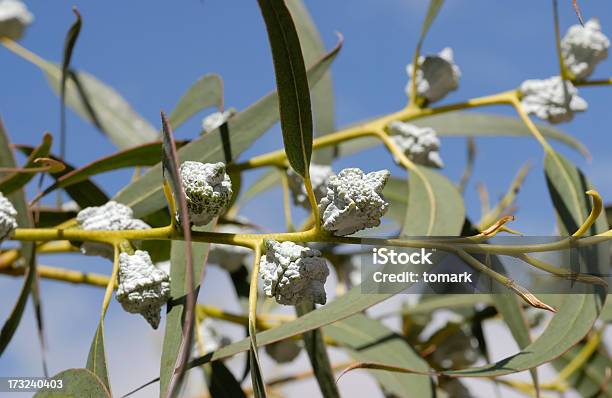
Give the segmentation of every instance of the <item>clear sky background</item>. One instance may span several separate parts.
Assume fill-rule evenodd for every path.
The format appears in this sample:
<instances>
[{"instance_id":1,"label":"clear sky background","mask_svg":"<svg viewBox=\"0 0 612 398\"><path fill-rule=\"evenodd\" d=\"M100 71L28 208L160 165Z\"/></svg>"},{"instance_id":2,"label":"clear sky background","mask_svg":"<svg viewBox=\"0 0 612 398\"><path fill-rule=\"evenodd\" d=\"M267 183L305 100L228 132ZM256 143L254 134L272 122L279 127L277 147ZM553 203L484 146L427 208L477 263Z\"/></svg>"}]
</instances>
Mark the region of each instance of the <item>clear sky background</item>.
<instances>
[{"instance_id":1,"label":"clear sky background","mask_svg":"<svg viewBox=\"0 0 612 398\"><path fill-rule=\"evenodd\" d=\"M73 66L88 71L115 88L146 118L158 127L159 109L171 110L185 90L203 74L216 72L225 80L225 104L241 110L274 88L273 68L265 30L255 1L188 0L179 2L159 1L54 1L34 0L27 3L37 20L20 43L48 60L60 61L65 32L74 19L69 7L77 5L85 22L73 57ZM400 109L405 103L406 65L410 60L427 6L425 0L339 1L305 1L329 48L337 40L333 32L342 32L346 44L332 67L338 126ZM557 73L550 1L526 1L448 0L425 41L424 53L432 53L451 45L462 74L459 90L449 95L442 103L450 103L514 88L527 78L546 78ZM554 230L554 218L542 170L543 152L535 140L528 138L479 138L475 173L466 190L466 208L473 219L481 213L474 182L485 183L494 202L504 193L522 162L530 161L533 167L517 200L517 221L511 226L527 234L551 234ZM43 281L42 289L50 370L53 374L67 367L83 367L96 324L103 293L101 289ZM38 144L44 131L59 132L59 103L38 69L0 47L0 112L13 143ZM107 350L115 393L121 394L156 375L163 325L154 334L140 317L124 314L114 300L107 316ZM611 157L612 87L581 88L580 93L589 103L589 111L560 127L586 144L594 157L590 163L562 145L554 145L583 169L603 197L612 201ZM0 375L41 375L41 366L33 314L29 306L16 337L0 360ZM80 166L116 150L100 132L68 111L68 162ZM244 215L274 230L284 226L280 206L280 191L273 190L245 208ZM465 138L443 138L441 154L446 164L443 172L457 182L465 165ZM357 165L366 170L389 168L398 176L403 175L381 147L336 162L335 168ZM238 311L238 304L226 304L227 276L211 266L205 280L219 289L203 289L201 300ZM110 264L104 260L72 256L42 257L41 263L98 272L109 272ZM582 2L584 17L598 16L607 35L612 36L612 6L607 2ZM0 319L6 318L21 282L10 278L0 278L0 296L5 304L0 309ZM123 170L94 178L111 195L128 182L132 172ZM277 126L262 138L243 158L282 147L281 135ZM376 391L370 378L351 377L341 382L341 387L351 392L349 385L364 391ZM562 32L577 21L569 0L560 0ZM176 131L179 138L195 137L199 131L200 116ZM606 61L598 66L594 78L612 76L612 62ZM493 351L496 359L516 351L511 342ZM267 360L265 374L279 374L280 370ZM508 108L496 107L487 111L512 115ZM302 383L293 393L317 387ZM139 396L152 396L157 386ZM495 336L503 335L501 328L497 327ZM296 369L306 361L303 354ZM248 182L259 173L249 173Z\"/></svg>"}]
</instances>

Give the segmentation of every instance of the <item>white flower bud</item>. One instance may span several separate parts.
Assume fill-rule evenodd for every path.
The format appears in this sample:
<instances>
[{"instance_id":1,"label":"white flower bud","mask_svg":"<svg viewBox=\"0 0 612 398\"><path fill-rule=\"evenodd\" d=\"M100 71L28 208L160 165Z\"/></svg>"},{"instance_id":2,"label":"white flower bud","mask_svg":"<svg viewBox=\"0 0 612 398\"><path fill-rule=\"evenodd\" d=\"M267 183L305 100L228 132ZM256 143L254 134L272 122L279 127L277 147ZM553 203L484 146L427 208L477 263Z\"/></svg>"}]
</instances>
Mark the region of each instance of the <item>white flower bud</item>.
<instances>
[{"instance_id":1,"label":"white flower bud","mask_svg":"<svg viewBox=\"0 0 612 398\"><path fill-rule=\"evenodd\" d=\"M333 175L333 171L331 167L326 165L310 164L310 177L313 190L317 203L326 195L327 189L326 187L329 177ZM294 204L299 205L307 209L310 209L310 205L305 185L302 177L291 168L287 169L288 184L292 194Z\"/></svg>"},{"instance_id":2,"label":"white flower bud","mask_svg":"<svg viewBox=\"0 0 612 398\"><path fill-rule=\"evenodd\" d=\"M380 220L388 208L389 204L384 198L382 192L390 174L388 170L383 170L366 174L358 168L348 168L343 170L336 176L331 176L327 186L327 195L319 202L319 210L324 229L333 233L338 236L350 235L360 230L380 225Z\"/></svg>"},{"instance_id":3,"label":"white flower bud","mask_svg":"<svg viewBox=\"0 0 612 398\"><path fill-rule=\"evenodd\" d=\"M392 135L391 139L402 151L405 155L415 163L431 167L435 167L439 168L443 167L443 162L439 154L440 142L434 129L429 127L420 127L411 124L398 121L393 121L389 126ZM395 161L399 163L399 159L394 156Z\"/></svg>"},{"instance_id":4,"label":"white flower bud","mask_svg":"<svg viewBox=\"0 0 612 398\"><path fill-rule=\"evenodd\" d=\"M231 108L224 112L215 112L205 117L202 122L202 128L204 133L209 133L213 131L218 128L229 120L236 113L235 109Z\"/></svg>"},{"instance_id":5,"label":"white flower bud","mask_svg":"<svg viewBox=\"0 0 612 398\"><path fill-rule=\"evenodd\" d=\"M246 263L246 259L250 256L252 250L241 246L228 245L212 243L209 250L208 262L218 265L231 273L237 271L240 267ZM228 224L223 224L218 226L216 232L227 233L249 233L253 231L236 225Z\"/></svg>"},{"instance_id":6,"label":"white flower bud","mask_svg":"<svg viewBox=\"0 0 612 398\"><path fill-rule=\"evenodd\" d=\"M214 218L224 213L231 200L232 194L232 190L230 177L226 174L224 163L203 163L192 161L184 161L180 167L180 173L185 191L188 210L191 223L198 226L203 226L209 223Z\"/></svg>"},{"instance_id":7,"label":"white flower bud","mask_svg":"<svg viewBox=\"0 0 612 398\"><path fill-rule=\"evenodd\" d=\"M143 221L138 219L133 218L133 211L129 207L114 201L109 201L105 205L97 207L89 207L82 210L78 213L76 219L80 228L91 231L103 230L110 231L151 229L151 227ZM113 248L109 245L96 242L84 242L81 247L81 253L92 256L100 256L113 259Z\"/></svg>"},{"instance_id":8,"label":"white flower bud","mask_svg":"<svg viewBox=\"0 0 612 398\"><path fill-rule=\"evenodd\" d=\"M263 280L263 291L267 297L274 297L279 304L294 305L304 302L311 302L325 305L326 297L324 286L329 272L326 262L319 251L298 245L293 242L286 241L281 243L270 239L266 244L266 254L260 259L260 273Z\"/></svg>"},{"instance_id":9,"label":"white flower bud","mask_svg":"<svg viewBox=\"0 0 612 398\"><path fill-rule=\"evenodd\" d=\"M290 339L286 339L281 341L266 345L265 348L266 353L279 364L283 364L291 362L298 357L301 351L300 345L294 340Z\"/></svg>"},{"instance_id":10,"label":"white flower bud","mask_svg":"<svg viewBox=\"0 0 612 398\"><path fill-rule=\"evenodd\" d=\"M161 307L166 304L170 296L170 279L169 275L158 268L154 266L149 255L146 251L136 250L133 256L126 253L121 253L119 259L118 287L116 295L116 299L120 302L124 310L131 313L140 313L155 330L158 327L160 320Z\"/></svg>"},{"instance_id":11,"label":"white flower bud","mask_svg":"<svg viewBox=\"0 0 612 398\"><path fill-rule=\"evenodd\" d=\"M199 335L194 337L193 342L193 348L192 357L198 357L209 352L215 351L223 346L231 344L231 340L226 336L222 335L218 332L214 322L210 318L206 318L198 325L198 331Z\"/></svg>"},{"instance_id":12,"label":"white flower bud","mask_svg":"<svg viewBox=\"0 0 612 398\"><path fill-rule=\"evenodd\" d=\"M588 106L587 102L582 98L578 96L578 91L571 82L563 80L560 76L555 76L550 78L542 80L526 80L521 84L520 91L522 96L521 103L525 112L536 115L540 119L548 120L551 123L557 123L571 121L575 112L581 112L586 110Z\"/></svg>"},{"instance_id":13,"label":"white flower bud","mask_svg":"<svg viewBox=\"0 0 612 398\"><path fill-rule=\"evenodd\" d=\"M0 242L7 238L11 237L12 234L15 228L16 229L18 225L16 219L17 215L17 211L9 200L0 192Z\"/></svg>"},{"instance_id":14,"label":"white flower bud","mask_svg":"<svg viewBox=\"0 0 612 398\"><path fill-rule=\"evenodd\" d=\"M599 21L594 18L588 21L584 26L578 25L571 26L564 37L561 42L561 50L564 60L566 66L578 81L584 80L592 74L597 64L607 58L610 41L601 31L601 27Z\"/></svg>"},{"instance_id":15,"label":"white flower bud","mask_svg":"<svg viewBox=\"0 0 612 398\"><path fill-rule=\"evenodd\" d=\"M6 37L13 40L17 40L21 38L27 26L28 26L33 22L34 18L32 14L28 10L25 4L19 0L0 0L0 37Z\"/></svg>"},{"instance_id":16,"label":"white flower bud","mask_svg":"<svg viewBox=\"0 0 612 398\"><path fill-rule=\"evenodd\" d=\"M461 75L459 67L454 62L452 48L446 47L437 55L420 56L418 61L419 65L416 75L416 83L417 95L426 99L431 103L440 100L450 92L458 88L459 79ZM411 80L413 69L412 64L409 64L406 69L410 80L406 87L406 94L410 95Z\"/></svg>"}]
</instances>

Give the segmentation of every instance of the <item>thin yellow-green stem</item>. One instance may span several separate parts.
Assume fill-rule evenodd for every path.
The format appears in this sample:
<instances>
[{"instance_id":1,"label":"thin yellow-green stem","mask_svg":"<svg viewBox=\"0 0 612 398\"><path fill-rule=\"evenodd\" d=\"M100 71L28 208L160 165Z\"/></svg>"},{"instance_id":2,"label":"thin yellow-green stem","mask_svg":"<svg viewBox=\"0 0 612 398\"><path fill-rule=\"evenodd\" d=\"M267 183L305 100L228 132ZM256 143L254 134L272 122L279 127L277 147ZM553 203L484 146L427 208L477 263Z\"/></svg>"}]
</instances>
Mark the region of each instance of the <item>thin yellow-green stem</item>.
<instances>
[{"instance_id":1,"label":"thin yellow-green stem","mask_svg":"<svg viewBox=\"0 0 612 398\"><path fill-rule=\"evenodd\" d=\"M101 322L103 321L111 299L117 278L118 273L119 269L119 255L120 253L119 246L115 245L114 248L114 252L113 267L112 272L107 284L103 301L101 315Z\"/></svg>"},{"instance_id":2,"label":"thin yellow-green stem","mask_svg":"<svg viewBox=\"0 0 612 398\"><path fill-rule=\"evenodd\" d=\"M248 306L248 327L250 343L251 373L253 386L257 385L257 381L255 378L255 367L259 368L258 371L260 371L257 343L257 308L258 290L259 268L263 245L263 241L260 241L254 248L254 259L252 268L252 272L250 284Z\"/></svg>"},{"instance_id":3,"label":"thin yellow-green stem","mask_svg":"<svg viewBox=\"0 0 612 398\"><path fill-rule=\"evenodd\" d=\"M48 63L48 62L43 59L36 54L28 50L14 41L6 37L0 37L0 43L6 48L15 54L35 65L42 69L44 69Z\"/></svg>"},{"instance_id":4,"label":"thin yellow-green stem","mask_svg":"<svg viewBox=\"0 0 612 398\"><path fill-rule=\"evenodd\" d=\"M576 356L559 372L557 381L564 381L568 379L578 370L583 367L599 346L603 336L604 328L600 328L599 330L592 334Z\"/></svg>"},{"instance_id":5,"label":"thin yellow-green stem","mask_svg":"<svg viewBox=\"0 0 612 398\"><path fill-rule=\"evenodd\" d=\"M321 230L321 222L319 214L318 204L312 187L312 183L310 178L309 173L304 177L304 182L308 197L311 208L311 213L314 219L314 228L317 232Z\"/></svg>"},{"instance_id":6,"label":"thin yellow-green stem","mask_svg":"<svg viewBox=\"0 0 612 398\"><path fill-rule=\"evenodd\" d=\"M590 80L584 81L578 81L574 82L575 87L576 86L584 86L582 87L589 86L612 85L612 78L609 78L605 79Z\"/></svg>"},{"instance_id":7,"label":"thin yellow-green stem","mask_svg":"<svg viewBox=\"0 0 612 398\"><path fill-rule=\"evenodd\" d=\"M38 264L36 268L39 277L47 279L54 280L76 284L84 284L99 287L106 287L111 279L107 275L95 273L85 273L78 271L55 267ZM12 276L21 276L25 274L28 268L21 266L11 266L11 267L0 269L0 274ZM117 287L116 280L113 286Z\"/></svg>"},{"instance_id":8,"label":"thin yellow-green stem","mask_svg":"<svg viewBox=\"0 0 612 398\"><path fill-rule=\"evenodd\" d=\"M592 226L597 220L602 211L603 207L603 202L601 197L598 192L593 190L590 190L585 193L593 198L593 205L590 213L587 218L579 228L572 236L575 237L579 237L585 234Z\"/></svg>"},{"instance_id":9,"label":"thin yellow-green stem","mask_svg":"<svg viewBox=\"0 0 612 398\"><path fill-rule=\"evenodd\" d=\"M281 184L283 188L283 205L286 227L288 232L292 232L294 229L292 221L291 205L290 200L290 192L287 173L285 169L279 168L278 172L280 173L281 180Z\"/></svg>"},{"instance_id":10,"label":"thin yellow-green stem","mask_svg":"<svg viewBox=\"0 0 612 398\"><path fill-rule=\"evenodd\" d=\"M515 109L519 117L534 137L541 145L546 152L552 155L556 155L554 150L547 141L524 110L517 94L511 98L511 104Z\"/></svg>"},{"instance_id":11,"label":"thin yellow-green stem","mask_svg":"<svg viewBox=\"0 0 612 398\"><path fill-rule=\"evenodd\" d=\"M542 270L551 274L568 280L579 281L586 283L604 286L608 285L606 281L598 277L592 275L573 272L567 270L548 263L537 258L526 254L520 254L520 255L513 256L529 264L538 269Z\"/></svg>"}]
</instances>

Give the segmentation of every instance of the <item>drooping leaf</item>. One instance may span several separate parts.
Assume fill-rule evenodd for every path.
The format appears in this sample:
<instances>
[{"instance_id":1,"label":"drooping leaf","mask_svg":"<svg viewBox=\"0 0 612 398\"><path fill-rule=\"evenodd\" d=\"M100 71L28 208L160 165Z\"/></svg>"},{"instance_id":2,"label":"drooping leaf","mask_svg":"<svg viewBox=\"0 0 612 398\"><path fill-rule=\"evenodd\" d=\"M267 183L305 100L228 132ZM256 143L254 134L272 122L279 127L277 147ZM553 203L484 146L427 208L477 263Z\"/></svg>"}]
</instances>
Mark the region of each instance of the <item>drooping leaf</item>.
<instances>
[{"instance_id":1,"label":"drooping leaf","mask_svg":"<svg viewBox=\"0 0 612 398\"><path fill-rule=\"evenodd\" d=\"M13 173L0 179L0 192L2 192L6 195L16 191L26 185L37 174L33 173L18 173ZM30 155L23 166L23 168L31 168L37 166L35 159L48 157L52 143L52 136L46 132L41 143ZM16 167L15 165L10 167Z\"/></svg>"},{"instance_id":2,"label":"drooping leaf","mask_svg":"<svg viewBox=\"0 0 612 398\"><path fill-rule=\"evenodd\" d=\"M245 398L247 397L240 385L232 373L221 361L211 363L210 385L209 390L212 398Z\"/></svg>"},{"instance_id":3,"label":"drooping leaf","mask_svg":"<svg viewBox=\"0 0 612 398\"><path fill-rule=\"evenodd\" d=\"M82 18L76 7L73 7L73 11L76 17L76 19L67 32L64 43L61 72L60 91L60 156L63 160L66 156L66 115L65 108L66 104L65 100L66 88L66 82L69 75L70 65L74 49L82 27Z\"/></svg>"},{"instance_id":4,"label":"drooping leaf","mask_svg":"<svg viewBox=\"0 0 612 398\"><path fill-rule=\"evenodd\" d=\"M352 358L358 361L370 361L379 362L384 361L398 366L411 367L425 372L429 370L428 365L409 345L402 337L389 329L379 322L362 314L358 314L346 319L329 325L323 328L324 333L340 344ZM426 376L396 374L379 371L371 371L372 374L385 389L387 393L399 398L424 397L432 397L433 393L430 379Z\"/></svg>"},{"instance_id":5,"label":"drooping leaf","mask_svg":"<svg viewBox=\"0 0 612 398\"><path fill-rule=\"evenodd\" d=\"M100 206L109 201L108 196L93 182L86 178L77 180L71 184L64 187L65 190L72 199L82 208L93 206ZM65 167L62 171L55 173L50 173L51 177L57 181L67 175L76 171L75 167L68 163L62 162ZM32 147L25 145L16 145L16 148L26 155L31 157L34 150ZM61 161L58 157L52 154L48 154L49 157L54 160Z\"/></svg>"},{"instance_id":6,"label":"drooping leaf","mask_svg":"<svg viewBox=\"0 0 612 398\"><path fill-rule=\"evenodd\" d=\"M410 171L408 199L408 206L401 236L458 236L461 231L465 217L465 210L462 197L454 184L444 176L434 170L421 166L416 166L417 171Z\"/></svg>"},{"instance_id":7,"label":"drooping leaf","mask_svg":"<svg viewBox=\"0 0 612 398\"><path fill-rule=\"evenodd\" d=\"M232 117L228 122L228 129L231 137L233 156L237 157L278 120L277 96L273 93L266 96L248 108ZM132 207L136 217L140 218L165 207L164 197L159 179L161 165L155 165L137 180L131 183L119 192L113 199ZM181 148L178 152L180 160L193 160L203 162L214 162L223 161L223 146L220 134L217 130L198 138ZM341 48L341 43L309 69L309 83L314 85L321 77L327 69Z\"/></svg>"},{"instance_id":8,"label":"drooping leaf","mask_svg":"<svg viewBox=\"0 0 612 398\"><path fill-rule=\"evenodd\" d=\"M408 121L420 127L432 127L439 136L465 136L469 137L504 136L531 137L531 133L518 118L493 114L474 112L448 112ZM586 158L590 157L588 149L574 137L550 125L536 124L539 130L545 137L559 142L579 152ZM344 142L339 145L339 156L347 156L367 148L380 144L379 140L368 138L361 139Z\"/></svg>"},{"instance_id":9,"label":"drooping leaf","mask_svg":"<svg viewBox=\"0 0 612 398\"><path fill-rule=\"evenodd\" d=\"M325 47L317 28L302 0L286 0L286 4L290 11L297 30L305 63L309 65L313 64L318 59L325 54ZM311 89L311 97L312 109L314 120L314 133L315 137L319 137L331 133L335 130L335 113L334 96L331 72L327 71L316 86ZM333 158L334 152L334 147L327 147L313 152L313 162L317 164L330 164Z\"/></svg>"},{"instance_id":10,"label":"drooping leaf","mask_svg":"<svg viewBox=\"0 0 612 398\"><path fill-rule=\"evenodd\" d=\"M108 391L111 391L107 366L104 341L104 323L101 319L95 332L86 363L86 369L90 371L98 377Z\"/></svg>"},{"instance_id":11,"label":"drooping leaf","mask_svg":"<svg viewBox=\"0 0 612 398\"><path fill-rule=\"evenodd\" d=\"M290 12L283 0L257 0L264 19L272 52L278 94L281 126L287 159L294 170L303 177L309 176L309 168L312 151L313 127L309 87L305 64L297 31Z\"/></svg>"},{"instance_id":12,"label":"drooping leaf","mask_svg":"<svg viewBox=\"0 0 612 398\"><path fill-rule=\"evenodd\" d=\"M36 267L35 244L32 242L24 242L22 245L22 252L27 268L23 283L19 294L8 317L4 323L0 332L0 357L10 342L19 325L36 276ZM23 190L17 189L7 197L18 212L17 219L18 226L27 228L33 225L27 205ZM16 164L13 153L10 147L10 142L1 119L0 120L0 167L4 167L15 168Z\"/></svg>"},{"instance_id":13,"label":"drooping leaf","mask_svg":"<svg viewBox=\"0 0 612 398\"><path fill-rule=\"evenodd\" d=\"M177 280L171 279L171 291L172 297L180 297L173 294L173 285L177 286L174 290L182 290L182 295L186 299L179 318L167 319L166 330L172 332L164 336L170 339L168 345L178 347L175 352L165 351L162 355L162 371L167 371L168 378L167 387L160 392L161 397L173 398L180 389L185 370L185 366L189 358L193 334L193 327L195 320L195 305L197 298L197 290L194 269L193 247L191 240L191 228L185 194L179 170L179 161L171 127L163 111L161 115L162 123L162 140L163 144L162 159L162 174L164 181L168 180L172 188L172 197L168 197L170 210L176 211L180 218L180 228L184 241L180 242L184 253L180 266L184 270ZM175 329L181 329L179 334L172 333ZM173 324L177 321L180 325ZM163 345L166 347L166 340ZM176 268L171 265L171 269ZM170 366L166 366L169 362Z\"/></svg>"},{"instance_id":14,"label":"drooping leaf","mask_svg":"<svg viewBox=\"0 0 612 398\"><path fill-rule=\"evenodd\" d=\"M199 78L187 91L181 98L175 108L169 116L169 123L176 129L186 121L199 112L207 108L213 107L222 108L223 104L223 83L221 77L215 74L208 74Z\"/></svg>"},{"instance_id":15,"label":"drooping leaf","mask_svg":"<svg viewBox=\"0 0 612 398\"><path fill-rule=\"evenodd\" d=\"M324 340L322 331L316 328L315 330L304 333L303 338L304 345L308 355L314 374L319 386L322 396L329 398L340 397L337 387L335 379ZM296 306L296 312L299 317L310 312L315 309L314 303L302 303Z\"/></svg>"},{"instance_id":16,"label":"drooping leaf","mask_svg":"<svg viewBox=\"0 0 612 398\"><path fill-rule=\"evenodd\" d=\"M101 380L97 376L87 369L78 369L68 369L61 372L54 376L52 380L62 381L63 389L57 389L49 388L40 390L33 396L36 398L49 398L72 397L105 398L111 398L110 392L105 387Z\"/></svg>"}]
</instances>

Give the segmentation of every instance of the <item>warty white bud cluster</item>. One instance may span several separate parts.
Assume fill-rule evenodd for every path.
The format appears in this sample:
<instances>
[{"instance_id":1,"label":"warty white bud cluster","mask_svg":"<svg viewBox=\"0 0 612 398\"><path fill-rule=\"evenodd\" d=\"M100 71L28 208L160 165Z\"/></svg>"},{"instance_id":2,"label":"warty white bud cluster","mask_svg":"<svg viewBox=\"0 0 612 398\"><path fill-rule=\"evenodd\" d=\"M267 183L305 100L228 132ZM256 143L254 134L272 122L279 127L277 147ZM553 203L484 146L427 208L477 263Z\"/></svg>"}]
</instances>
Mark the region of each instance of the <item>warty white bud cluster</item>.
<instances>
[{"instance_id":1,"label":"warty white bud cluster","mask_svg":"<svg viewBox=\"0 0 612 398\"><path fill-rule=\"evenodd\" d=\"M18 225L16 219L18 213L11 202L0 192L0 242L7 238L11 237L12 233L16 229Z\"/></svg>"},{"instance_id":2,"label":"warty white bud cluster","mask_svg":"<svg viewBox=\"0 0 612 398\"><path fill-rule=\"evenodd\" d=\"M300 345L294 340L290 339L279 341L265 346L265 350L268 355L278 363L283 364L291 362L298 357L301 351Z\"/></svg>"},{"instance_id":3,"label":"warty white bud cluster","mask_svg":"<svg viewBox=\"0 0 612 398\"><path fill-rule=\"evenodd\" d=\"M222 215L226 210L230 202L232 195L232 186L230 178L225 171L225 164L221 162L215 163L204 163L193 161L184 161L180 167L180 173L185 193L188 210L191 223L197 226L202 226L206 225L216 217Z\"/></svg>"},{"instance_id":4,"label":"warty white bud cluster","mask_svg":"<svg viewBox=\"0 0 612 398\"><path fill-rule=\"evenodd\" d=\"M204 133L209 133L213 131L218 128L229 120L233 116L236 114L236 109L231 108L226 111L222 112L218 111L211 114L205 117L202 121L202 128Z\"/></svg>"},{"instance_id":5,"label":"warty white bud cluster","mask_svg":"<svg viewBox=\"0 0 612 398\"><path fill-rule=\"evenodd\" d=\"M78 226L82 229L92 231L103 230L110 231L131 230L135 229L142 230L151 228L148 224L141 220L134 218L132 209L125 205L114 201L110 201L102 206L85 208L78 213L76 218ZM81 253L92 256L100 256L113 259L113 249L110 245L94 242L84 242L81 247Z\"/></svg>"},{"instance_id":6,"label":"warty white bud cluster","mask_svg":"<svg viewBox=\"0 0 612 398\"><path fill-rule=\"evenodd\" d=\"M319 202L319 209L323 229L333 233L338 236L350 235L360 230L378 226L389 205L382 193L390 174L388 170L383 170L366 174L358 168L348 168L329 178L326 196Z\"/></svg>"},{"instance_id":7,"label":"warty white bud cluster","mask_svg":"<svg viewBox=\"0 0 612 398\"><path fill-rule=\"evenodd\" d=\"M420 56L418 60L419 67L416 74L416 85L417 95L427 99L429 103L435 102L445 97L448 93L457 89L461 73L459 68L454 62L452 48L446 47L437 55ZM409 77L409 81L406 87L406 93L409 97L412 83L413 64L409 64L406 69Z\"/></svg>"},{"instance_id":8,"label":"warty white bud cluster","mask_svg":"<svg viewBox=\"0 0 612 398\"><path fill-rule=\"evenodd\" d=\"M116 294L116 298L121 304L124 310L131 313L140 313L154 329L158 328L161 317L161 309L166 303L170 296L170 279L169 275L154 265L147 251L136 250L133 255L126 253L120 253L119 259L118 288Z\"/></svg>"},{"instance_id":9,"label":"warty white bud cluster","mask_svg":"<svg viewBox=\"0 0 612 398\"><path fill-rule=\"evenodd\" d=\"M607 58L610 41L601 31L601 26L598 19L592 18L582 26L577 24L570 27L561 42L561 50L565 65L578 81L584 80L592 74L597 64Z\"/></svg>"},{"instance_id":10,"label":"warty white bud cluster","mask_svg":"<svg viewBox=\"0 0 612 398\"><path fill-rule=\"evenodd\" d=\"M266 296L275 298L279 304L290 305L296 305L303 302L311 302L319 304L325 304L326 296L324 285L329 274L329 270L325 260L321 255L320 251L299 245L293 242L287 241L281 243L269 239L266 244L266 254L260 259L260 272L263 282L263 290Z\"/></svg>"},{"instance_id":11,"label":"warty white bud cluster","mask_svg":"<svg viewBox=\"0 0 612 398\"><path fill-rule=\"evenodd\" d=\"M533 79L524 81L520 86L521 102L523 108L527 113L536 115L540 119L547 120L551 123L557 123L572 121L575 112L581 112L586 110L588 106L587 102L582 98L578 96L578 91L570 81L564 80L560 76L556 76L542 80Z\"/></svg>"},{"instance_id":12,"label":"warty white bud cluster","mask_svg":"<svg viewBox=\"0 0 612 398\"><path fill-rule=\"evenodd\" d=\"M209 250L208 262L218 265L231 273L236 271L247 262L247 258L251 255L252 250L241 246L212 243ZM216 232L223 233L231 233L236 234L253 233L250 229L236 225L230 224L222 224L217 227Z\"/></svg>"},{"instance_id":13,"label":"warty white bud cluster","mask_svg":"<svg viewBox=\"0 0 612 398\"><path fill-rule=\"evenodd\" d=\"M317 201L318 202L326 195L327 189L326 185L329 178L334 174L331 166L325 165L311 164L309 169L311 182L314 194ZM310 209L310 205L305 185L302 177L291 168L287 169L288 184L292 194L294 204L299 205L307 209Z\"/></svg>"},{"instance_id":14,"label":"warty white bud cluster","mask_svg":"<svg viewBox=\"0 0 612 398\"><path fill-rule=\"evenodd\" d=\"M27 8L27 7L21 0L0 0L0 37L6 37L13 40L17 40L21 38L26 28L33 22L34 18Z\"/></svg>"},{"instance_id":15,"label":"warty white bud cluster","mask_svg":"<svg viewBox=\"0 0 612 398\"><path fill-rule=\"evenodd\" d=\"M415 163L430 167L442 168L444 164L439 153L440 141L435 130L430 127L419 127L415 125L398 121L394 121L388 125L391 133L391 139L397 147L401 149L407 157ZM394 157L395 161L399 163L399 159Z\"/></svg>"}]
</instances>

